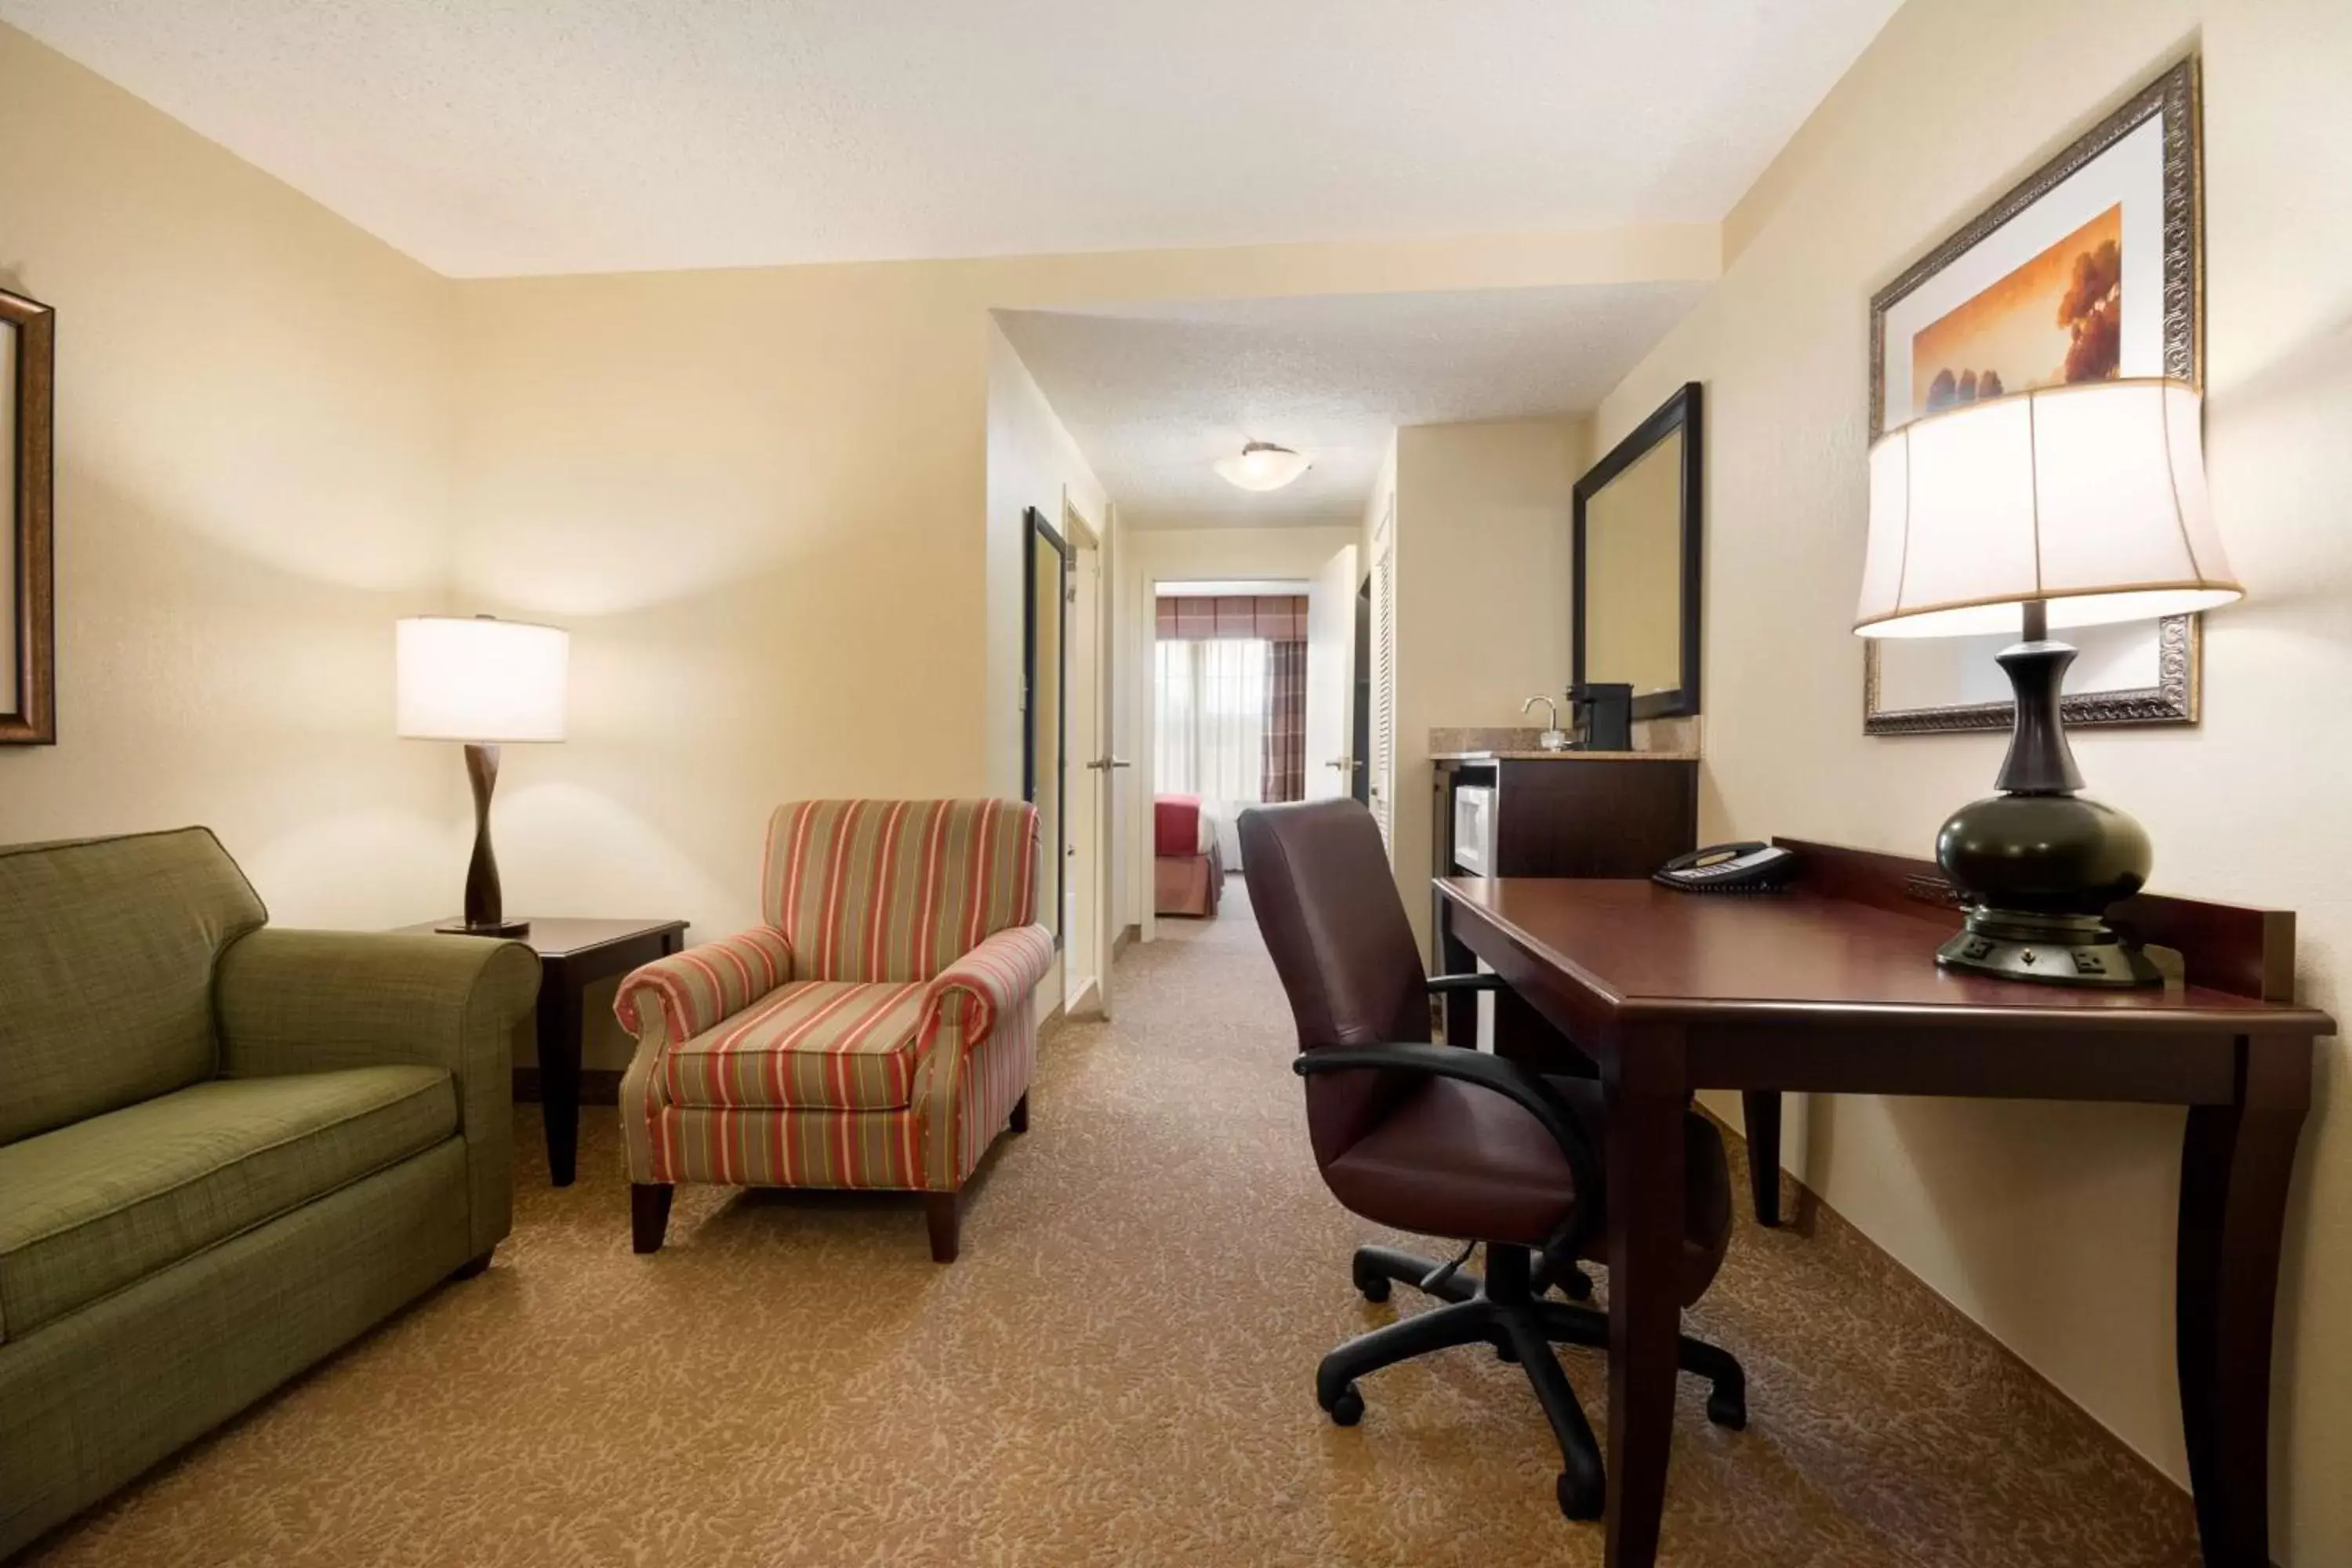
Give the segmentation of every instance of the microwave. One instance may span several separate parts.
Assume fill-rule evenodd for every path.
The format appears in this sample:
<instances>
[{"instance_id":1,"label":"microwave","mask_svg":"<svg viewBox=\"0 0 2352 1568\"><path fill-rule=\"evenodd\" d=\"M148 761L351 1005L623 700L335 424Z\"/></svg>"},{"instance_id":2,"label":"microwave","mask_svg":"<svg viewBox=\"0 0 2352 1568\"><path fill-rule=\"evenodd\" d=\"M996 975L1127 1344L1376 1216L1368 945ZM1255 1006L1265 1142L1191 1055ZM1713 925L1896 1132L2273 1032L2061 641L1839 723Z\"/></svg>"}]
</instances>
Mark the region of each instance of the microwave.
<instances>
[{"instance_id":1,"label":"microwave","mask_svg":"<svg viewBox=\"0 0 2352 1568\"><path fill-rule=\"evenodd\" d=\"M1457 785L1454 791L1453 856L1454 866L1464 872L1482 877L1491 875L1495 837L1495 811L1496 791L1492 785Z\"/></svg>"}]
</instances>

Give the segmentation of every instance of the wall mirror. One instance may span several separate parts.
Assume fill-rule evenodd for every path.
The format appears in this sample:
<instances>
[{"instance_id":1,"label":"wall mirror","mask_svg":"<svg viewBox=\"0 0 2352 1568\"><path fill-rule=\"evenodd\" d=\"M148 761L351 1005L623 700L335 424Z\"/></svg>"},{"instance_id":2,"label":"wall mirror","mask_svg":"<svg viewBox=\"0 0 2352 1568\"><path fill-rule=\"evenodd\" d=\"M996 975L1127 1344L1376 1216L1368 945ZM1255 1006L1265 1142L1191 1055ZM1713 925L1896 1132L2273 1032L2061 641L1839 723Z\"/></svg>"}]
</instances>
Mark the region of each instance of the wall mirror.
<instances>
[{"instance_id":1,"label":"wall mirror","mask_svg":"<svg viewBox=\"0 0 2352 1568\"><path fill-rule=\"evenodd\" d=\"M53 313L48 307L0 289L0 743L43 744L56 740L51 522L52 400L54 364Z\"/></svg>"},{"instance_id":2,"label":"wall mirror","mask_svg":"<svg viewBox=\"0 0 2352 1568\"><path fill-rule=\"evenodd\" d=\"M1586 473L1573 489L1572 681L1631 683L1635 720L1688 715L1699 712L1702 450L1701 388L1687 383Z\"/></svg>"}]
</instances>

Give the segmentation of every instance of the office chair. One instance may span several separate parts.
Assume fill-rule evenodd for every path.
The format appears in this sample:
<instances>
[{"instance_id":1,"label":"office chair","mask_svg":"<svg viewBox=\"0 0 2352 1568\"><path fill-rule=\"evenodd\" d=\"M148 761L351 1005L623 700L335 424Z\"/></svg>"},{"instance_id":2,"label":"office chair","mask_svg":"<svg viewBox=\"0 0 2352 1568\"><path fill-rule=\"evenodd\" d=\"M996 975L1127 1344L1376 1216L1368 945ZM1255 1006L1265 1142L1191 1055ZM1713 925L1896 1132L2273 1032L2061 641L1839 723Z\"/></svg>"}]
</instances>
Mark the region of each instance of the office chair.
<instances>
[{"instance_id":1,"label":"office chair","mask_svg":"<svg viewBox=\"0 0 2352 1568\"><path fill-rule=\"evenodd\" d=\"M1578 1258L1601 1260L1604 1228L1601 1087L1591 1079L1550 1078L1475 1049L1431 1044L1429 990L1500 984L1494 975L1427 980L1372 817L1350 800L1245 810L1238 825L1249 900L1295 1015L1313 1152L1328 1190L1350 1211L1378 1224L1465 1244L1450 1265L1372 1245L1358 1248L1352 1265L1355 1285L1369 1300L1386 1300L1392 1280L1416 1286L1444 1304L1348 1342L1324 1357L1315 1376L1318 1404L1339 1426L1355 1426L1365 1409L1358 1378L1441 1348L1482 1342L1523 1366L1563 1452L1557 1501L1569 1519L1600 1518L1605 1500L1604 1471L1593 1435L1551 1347L1556 1342L1606 1348L1609 1324L1601 1312L1545 1296L1544 1280L1567 1278ZM1731 1198L1724 1145L1714 1125L1693 1111L1685 1129L1687 1210L1684 1226L1682 1302L1695 1302L1717 1274L1731 1233ZM1744 1372L1729 1352L1685 1336L1679 1342L1681 1369L1710 1380L1709 1420L1735 1429L1746 1424ZM1478 1243L1487 1249L1484 1280L1459 1268Z\"/></svg>"}]
</instances>

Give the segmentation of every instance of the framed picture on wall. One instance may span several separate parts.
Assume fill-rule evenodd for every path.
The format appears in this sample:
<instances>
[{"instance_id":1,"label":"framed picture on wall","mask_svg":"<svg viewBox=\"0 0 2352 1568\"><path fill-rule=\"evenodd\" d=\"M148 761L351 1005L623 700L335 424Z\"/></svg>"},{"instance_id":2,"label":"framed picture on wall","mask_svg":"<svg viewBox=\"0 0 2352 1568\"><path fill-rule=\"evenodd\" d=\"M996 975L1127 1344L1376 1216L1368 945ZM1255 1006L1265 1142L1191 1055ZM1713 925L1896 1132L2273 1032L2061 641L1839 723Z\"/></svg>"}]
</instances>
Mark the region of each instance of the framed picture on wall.
<instances>
[{"instance_id":1,"label":"framed picture on wall","mask_svg":"<svg viewBox=\"0 0 2352 1568\"><path fill-rule=\"evenodd\" d=\"M2192 56L2175 66L1912 265L1871 300L1870 438L1874 441L1922 415L1990 397L2074 382L2163 374L2202 385L2201 201L2198 63ZM2009 729L2013 718L2006 682L1990 657L2012 637L1865 642L1864 729L1871 733ZM2199 643L2194 616L2081 629L2063 701L2069 725L2195 721Z\"/></svg>"},{"instance_id":2,"label":"framed picture on wall","mask_svg":"<svg viewBox=\"0 0 2352 1568\"><path fill-rule=\"evenodd\" d=\"M54 313L47 306L0 289L0 497L5 497L5 531L0 531L0 743L43 744L56 740L51 511Z\"/></svg>"}]
</instances>

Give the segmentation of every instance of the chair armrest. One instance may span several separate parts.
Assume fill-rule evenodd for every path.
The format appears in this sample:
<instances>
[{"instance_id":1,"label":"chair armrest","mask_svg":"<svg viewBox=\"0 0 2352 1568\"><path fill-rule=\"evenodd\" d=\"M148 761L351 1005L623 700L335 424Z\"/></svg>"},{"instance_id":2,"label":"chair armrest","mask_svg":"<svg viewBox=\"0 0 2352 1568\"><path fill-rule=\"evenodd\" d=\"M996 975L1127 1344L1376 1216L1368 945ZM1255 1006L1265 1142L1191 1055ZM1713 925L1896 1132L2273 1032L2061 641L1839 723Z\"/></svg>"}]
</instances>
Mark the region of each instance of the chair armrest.
<instances>
[{"instance_id":1,"label":"chair armrest","mask_svg":"<svg viewBox=\"0 0 2352 1568\"><path fill-rule=\"evenodd\" d=\"M1425 986L1432 994L1467 992L1501 991L1507 987L1500 974L1481 972L1429 977Z\"/></svg>"},{"instance_id":2,"label":"chair armrest","mask_svg":"<svg viewBox=\"0 0 2352 1568\"><path fill-rule=\"evenodd\" d=\"M232 944L222 957L216 974L215 999L227 1076L255 1077L398 1062L446 1066L463 1083L470 1071L506 1071L510 1034L536 1005L540 961L523 943L438 934L297 931L266 927Z\"/></svg>"},{"instance_id":3,"label":"chair armrest","mask_svg":"<svg viewBox=\"0 0 2352 1568\"><path fill-rule=\"evenodd\" d=\"M793 952L782 932L770 927L758 927L742 933L695 946L640 966L625 978L615 993L614 1015L624 1027L642 1041L656 1027L666 1041L677 1042L704 1032L792 979Z\"/></svg>"},{"instance_id":4,"label":"chair armrest","mask_svg":"<svg viewBox=\"0 0 2352 1568\"><path fill-rule=\"evenodd\" d=\"M941 1026L956 1026L965 1052L975 1049L988 1038L998 1016L1040 984L1050 970L1055 957L1054 939L1049 928L1035 924L998 930L950 965L929 983L918 1039L927 1050Z\"/></svg>"},{"instance_id":5,"label":"chair armrest","mask_svg":"<svg viewBox=\"0 0 2352 1568\"><path fill-rule=\"evenodd\" d=\"M1517 1063L1473 1049L1423 1043L1394 1043L1319 1047L1294 1058L1293 1069L1302 1077L1334 1071L1374 1069L1410 1072L1467 1082L1505 1096L1533 1115L1558 1145L1572 1172L1579 1198L1571 1218L1577 1232L1601 1209L1596 1199L1603 1190L1603 1164L1594 1138L1563 1097L1538 1074ZM1576 1239L1573 1233L1553 1238L1544 1249L1548 1257L1561 1252Z\"/></svg>"}]
</instances>

